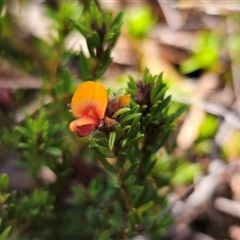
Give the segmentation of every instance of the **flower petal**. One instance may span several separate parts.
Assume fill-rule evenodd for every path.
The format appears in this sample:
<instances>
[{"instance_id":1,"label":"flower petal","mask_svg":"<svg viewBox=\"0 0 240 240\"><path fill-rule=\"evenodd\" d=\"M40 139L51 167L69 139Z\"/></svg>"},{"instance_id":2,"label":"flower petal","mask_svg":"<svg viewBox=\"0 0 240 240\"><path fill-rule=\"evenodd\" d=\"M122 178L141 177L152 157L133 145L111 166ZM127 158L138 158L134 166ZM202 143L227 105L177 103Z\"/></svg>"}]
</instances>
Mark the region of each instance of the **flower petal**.
<instances>
[{"instance_id":1,"label":"flower petal","mask_svg":"<svg viewBox=\"0 0 240 240\"><path fill-rule=\"evenodd\" d=\"M127 95L120 96L119 99L119 107L122 108L129 104L130 103L130 99L131 95L129 94L125 94Z\"/></svg>"},{"instance_id":2,"label":"flower petal","mask_svg":"<svg viewBox=\"0 0 240 240\"><path fill-rule=\"evenodd\" d=\"M77 119L70 123L69 127L72 132L74 132L75 131L79 137L83 137L88 136L99 126L100 122L100 120L95 118L89 117L84 117Z\"/></svg>"},{"instance_id":3,"label":"flower petal","mask_svg":"<svg viewBox=\"0 0 240 240\"><path fill-rule=\"evenodd\" d=\"M105 88L102 83L90 81L86 81L81 84L77 89L74 94L71 103L71 107L73 114L79 117L87 116L95 118L103 119L104 117L105 111L106 109L108 96Z\"/></svg>"}]
</instances>

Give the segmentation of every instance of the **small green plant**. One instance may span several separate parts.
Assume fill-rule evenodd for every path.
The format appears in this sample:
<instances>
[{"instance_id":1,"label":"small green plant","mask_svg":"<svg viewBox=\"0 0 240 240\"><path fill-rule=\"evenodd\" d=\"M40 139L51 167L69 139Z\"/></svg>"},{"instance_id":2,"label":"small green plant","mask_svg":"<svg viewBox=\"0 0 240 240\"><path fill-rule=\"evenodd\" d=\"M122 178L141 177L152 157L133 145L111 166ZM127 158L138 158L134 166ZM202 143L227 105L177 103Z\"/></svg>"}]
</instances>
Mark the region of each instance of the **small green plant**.
<instances>
[{"instance_id":1,"label":"small green plant","mask_svg":"<svg viewBox=\"0 0 240 240\"><path fill-rule=\"evenodd\" d=\"M153 169L159 160L156 154L164 144L169 134L173 128L173 122L182 112L184 108L179 109L177 112L170 114L169 109L171 102L171 97L166 95L167 88L162 79L162 74L152 76L146 68L141 79L136 82L133 77L129 77L128 94L123 94L124 90L110 94L107 102L104 89L99 83L95 83L88 81L79 86L74 95L71 106L73 113L80 118L76 120L70 125L71 130L76 132L79 137L84 137L93 134L90 145L91 148L95 148L98 158L106 169L111 172L116 179L121 197L119 200L121 215L116 218L109 218L108 220L111 226L111 236L117 235L124 238L140 233L160 235L166 226L159 218L158 214L154 214L154 209L160 210L165 206L164 197L157 196L156 192L159 186L157 176L152 174ZM106 108L104 117L101 113L102 108ZM110 163L108 158L113 159Z\"/></svg>"}]
</instances>

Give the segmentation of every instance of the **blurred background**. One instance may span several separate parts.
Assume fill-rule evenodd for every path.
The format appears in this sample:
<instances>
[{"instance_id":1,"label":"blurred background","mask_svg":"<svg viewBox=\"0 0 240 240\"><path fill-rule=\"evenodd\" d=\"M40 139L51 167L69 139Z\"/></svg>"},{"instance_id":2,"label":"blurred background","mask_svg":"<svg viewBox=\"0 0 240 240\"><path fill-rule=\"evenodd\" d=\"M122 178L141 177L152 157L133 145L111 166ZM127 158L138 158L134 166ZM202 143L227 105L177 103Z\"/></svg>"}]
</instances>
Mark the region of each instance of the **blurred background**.
<instances>
[{"instance_id":1,"label":"blurred background","mask_svg":"<svg viewBox=\"0 0 240 240\"><path fill-rule=\"evenodd\" d=\"M125 10L124 21L121 34L112 52L113 61L102 78L106 86L115 89L126 86L129 74L137 78L146 66L152 74L164 73L163 78L166 82L173 100L176 104L185 104L189 109L177 120L175 130L168 141L165 155L175 160L175 168L168 187L170 208L175 221L167 231L166 239L229 239L238 240L240 235L240 84L240 1L210 1L172 0L166 1L148 0L142 1L114 0L110 1L96 0L97 5L104 10L112 10L114 16L121 10ZM55 114L68 121L71 115L67 107L75 88L81 81L77 56L81 48L88 55L85 39L71 24L70 18L77 20L89 8L89 0L69 1L48 0L42 1L6 0L1 15L0 38L0 172L10 174L10 189L15 189L23 193L33 186L25 168L15 163L19 158L17 138L13 131L14 127L23 123L26 114L32 116L44 106L47 107L51 122L57 122ZM87 184L95 177L99 170L85 162L74 161L74 157L70 157L72 172L70 184L76 181ZM38 178L48 182L54 181L55 175L45 167ZM71 144L76 140L65 133ZM77 153L76 142L71 152Z\"/></svg>"}]
</instances>

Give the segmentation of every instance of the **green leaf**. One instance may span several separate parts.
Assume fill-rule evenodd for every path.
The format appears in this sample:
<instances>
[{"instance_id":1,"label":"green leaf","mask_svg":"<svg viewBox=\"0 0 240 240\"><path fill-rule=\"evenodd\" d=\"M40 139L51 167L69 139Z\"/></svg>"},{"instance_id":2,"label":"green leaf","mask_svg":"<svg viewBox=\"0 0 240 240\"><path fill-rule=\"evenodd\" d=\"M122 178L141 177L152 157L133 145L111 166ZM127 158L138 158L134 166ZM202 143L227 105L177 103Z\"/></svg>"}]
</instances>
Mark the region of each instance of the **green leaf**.
<instances>
[{"instance_id":1,"label":"green leaf","mask_svg":"<svg viewBox=\"0 0 240 240\"><path fill-rule=\"evenodd\" d=\"M138 212L142 213L146 211L150 208L153 207L154 203L153 201L150 201L142 205L138 208L137 209Z\"/></svg>"},{"instance_id":2,"label":"green leaf","mask_svg":"<svg viewBox=\"0 0 240 240\"><path fill-rule=\"evenodd\" d=\"M104 52L101 59L101 63L98 67L96 72L96 76L94 77L99 78L105 73L105 72L109 66L112 62L112 59L110 53L111 55L111 49L109 46L108 49L104 51Z\"/></svg>"},{"instance_id":3,"label":"green leaf","mask_svg":"<svg viewBox=\"0 0 240 240\"><path fill-rule=\"evenodd\" d=\"M161 100L157 101L150 107L149 112L150 114L154 114L156 109L157 109L158 106L161 101L159 101Z\"/></svg>"},{"instance_id":4,"label":"green leaf","mask_svg":"<svg viewBox=\"0 0 240 240\"><path fill-rule=\"evenodd\" d=\"M101 44L99 35L96 31L92 33L92 41L93 45L95 48L99 48Z\"/></svg>"},{"instance_id":5,"label":"green leaf","mask_svg":"<svg viewBox=\"0 0 240 240\"><path fill-rule=\"evenodd\" d=\"M31 148L32 145L27 143L22 142L18 144L20 145L18 147L22 149L26 149Z\"/></svg>"},{"instance_id":6,"label":"green leaf","mask_svg":"<svg viewBox=\"0 0 240 240\"><path fill-rule=\"evenodd\" d=\"M8 211L7 209L8 214L8 218L11 220L16 219L17 214L18 210L16 206L17 205L11 204L8 205Z\"/></svg>"},{"instance_id":7,"label":"green leaf","mask_svg":"<svg viewBox=\"0 0 240 240\"><path fill-rule=\"evenodd\" d=\"M102 139L106 139L107 137L106 133L105 132L97 131L94 133L94 138Z\"/></svg>"},{"instance_id":8,"label":"green leaf","mask_svg":"<svg viewBox=\"0 0 240 240\"><path fill-rule=\"evenodd\" d=\"M92 79L92 76L89 70L89 66L88 65L87 60L83 52L82 51L81 49L79 56L80 66L79 65L80 69L81 76L83 80L87 80Z\"/></svg>"},{"instance_id":9,"label":"green leaf","mask_svg":"<svg viewBox=\"0 0 240 240\"><path fill-rule=\"evenodd\" d=\"M168 106L171 101L171 96L169 96L163 100L159 105L158 103L157 109L154 111L157 113L161 112L162 110Z\"/></svg>"},{"instance_id":10,"label":"green leaf","mask_svg":"<svg viewBox=\"0 0 240 240\"><path fill-rule=\"evenodd\" d=\"M141 224L143 222L143 218L141 212L137 211L137 209L133 209L133 212L135 220L137 224ZM140 192L142 196L142 192L144 192L141 190L145 188L141 188ZM135 203L137 202L135 201L134 201Z\"/></svg>"},{"instance_id":11,"label":"green leaf","mask_svg":"<svg viewBox=\"0 0 240 240\"><path fill-rule=\"evenodd\" d=\"M131 131L135 130L135 128L137 128L140 124L140 119L142 116L141 112L140 114L136 115L135 116L135 117L132 123L131 124Z\"/></svg>"},{"instance_id":12,"label":"green leaf","mask_svg":"<svg viewBox=\"0 0 240 240\"><path fill-rule=\"evenodd\" d=\"M167 87L163 86L161 86L160 91L155 94L157 95L153 96L153 102L155 102L159 100L163 100L164 97L167 90Z\"/></svg>"},{"instance_id":13,"label":"green leaf","mask_svg":"<svg viewBox=\"0 0 240 240\"><path fill-rule=\"evenodd\" d=\"M2 234L0 234L0 239L3 240L7 240L9 236L11 230L11 226L8 227L4 230Z\"/></svg>"},{"instance_id":14,"label":"green leaf","mask_svg":"<svg viewBox=\"0 0 240 240\"><path fill-rule=\"evenodd\" d=\"M142 197L144 192L145 188L144 186L140 186L139 185L138 190L134 196L133 201L134 204L136 205ZM136 215L135 216L136 221L138 219Z\"/></svg>"},{"instance_id":15,"label":"green leaf","mask_svg":"<svg viewBox=\"0 0 240 240\"><path fill-rule=\"evenodd\" d=\"M173 115L173 120L175 120L177 118L184 112L188 109L188 106L183 106L177 110Z\"/></svg>"},{"instance_id":16,"label":"green leaf","mask_svg":"<svg viewBox=\"0 0 240 240\"><path fill-rule=\"evenodd\" d=\"M115 219L121 219L122 213L121 205L120 202L116 201L112 203L113 207L113 212Z\"/></svg>"},{"instance_id":17,"label":"green leaf","mask_svg":"<svg viewBox=\"0 0 240 240\"><path fill-rule=\"evenodd\" d=\"M152 115L149 113L146 115L145 116L143 119L143 125L145 126L149 125L152 119Z\"/></svg>"},{"instance_id":18,"label":"green leaf","mask_svg":"<svg viewBox=\"0 0 240 240\"><path fill-rule=\"evenodd\" d=\"M116 16L114 20L110 26L109 31L110 31L114 30L112 29L116 27L119 29L120 29L123 23L124 13L124 11L120 11L117 16Z\"/></svg>"},{"instance_id":19,"label":"green leaf","mask_svg":"<svg viewBox=\"0 0 240 240\"><path fill-rule=\"evenodd\" d=\"M153 86L150 94L150 97L151 103L155 103L155 97L160 90L160 87L158 86L154 86L154 88Z\"/></svg>"},{"instance_id":20,"label":"green leaf","mask_svg":"<svg viewBox=\"0 0 240 240\"><path fill-rule=\"evenodd\" d=\"M147 228L148 231L153 231L151 230L155 229L158 225L159 227L158 218L155 218L149 225Z\"/></svg>"},{"instance_id":21,"label":"green leaf","mask_svg":"<svg viewBox=\"0 0 240 240\"><path fill-rule=\"evenodd\" d=\"M131 127L129 132L128 133L124 138L124 139L128 139L128 141L132 140L134 138L138 135L140 127L140 123L138 122L137 124Z\"/></svg>"},{"instance_id":22,"label":"green leaf","mask_svg":"<svg viewBox=\"0 0 240 240\"><path fill-rule=\"evenodd\" d=\"M132 123L131 122L131 127L127 134L124 138L128 138L128 140L129 140L137 135L139 131L140 127L140 119L142 115L140 114L139 116L135 117Z\"/></svg>"},{"instance_id":23,"label":"green leaf","mask_svg":"<svg viewBox=\"0 0 240 240\"><path fill-rule=\"evenodd\" d=\"M101 60L102 62L102 63L97 69L95 77L98 78L100 78L105 72L108 68L109 66L112 62L112 58L110 56L109 54L108 59L104 60L106 61Z\"/></svg>"},{"instance_id":24,"label":"green leaf","mask_svg":"<svg viewBox=\"0 0 240 240\"><path fill-rule=\"evenodd\" d=\"M137 91L137 87L135 79L133 77L129 76L128 79L129 77L128 86L128 90L130 93L135 95L136 91Z\"/></svg>"},{"instance_id":25,"label":"green leaf","mask_svg":"<svg viewBox=\"0 0 240 240\"><path fill-rule=\"evenodd\" d=\"M125 107L127 108L122 108L120 109L116 112L114 114L112 117L112 118L116 118L117 116L122 115L122 114L130 111L132 109Z\"/></svg>"},{"instance_id":26,"label":"green leaf","mask_svg":"<svg viewBox=\"0 0 240 240\"><path fill-rule=\"evenodd\" d=\"M7 190L9 186L9 179L8 175L4 173L4 175L3 173L0 177L0 193Z\"/></svg>"},{"instance_id":27,"label":"green leaf","mask_svg":"<svg viewBox=\"0 0 240 240\"><path fill-rule=\"evenodd\" d=\"M108 229L104 231L100 234L99 239L103 240L107 240L111 239L111 236L114 230L110 229Z\"/></svg>"},{"instance_id":28,"label":"green leaf","mask_svg":"<svg viewBox=\"0 0 240 240\"><path fill-rule=\"evenodd\" d=\"M86 38L88 37L89 33L90 30L88 29L86 24L82 23L76 23L75 20L71 19L72 22L75 27L79 30L82 35Z\"/></svg>"},{"instance_id":29,"label":"green leaf","mask_svg":"<svg viewBox=\"0 0 240 240\"><path fill-rule=\"evenodd\" d=\"M124 126L130 121L136 118L142 117L140 116L143 114L139 113L135 113L131 114L127 116L122 119L120 119L120 122L122 126Z\"/></svg>"},{"instance_id":30,"label":"green leaf","mask_svg":"<svg viewBox=\"0 0 240 240\"><path fill-rule=\"evenodd\" d=\"M107 32L104 38L104 42L110 42L114 37L114 33L112 32Z\"/></svg>"},{"instance_id":31,"label":"green leaf","mask_svg":"<svg viewBox=\"0 0 240 240\"><path fill-rule=\"evenodd\" d=\"M133 211L130 211L128 215L128 218L131 225L132 229L135 229L136 220L135 219L135 215L134 217L135 213L134 215Z\"/></svg>"},{"instance_id":32,"label":"green leaf","mask_svg":"<svg viewBox=\"0 0 240 240\"><path fill-rule=\"evenodd\" d=\"M53 147L49 146L51 147L46 147L45 150L46 153L55 157L59 157L62 156L62 152L59 148Z\"/></svg>"},{"instance_id":33,"label":"green leaf","mask_svg":"<svg viewBox=\"0 0 240 240\"><path fill-rule=\"evenodd\" d=\"M127 154L125 152L121 151L120 151L119 155L118 153L117 162L119 167L123 167L124 164L126 160Z\"/></svg>"},{"instance_id":34,"label":"green leaf","mask_svg":"<svg viewBox=\"0 0 240 240\"><path fill-rule=\"evenodd\" d=\"M162 80L163 76L163 72L161 72L157 77L155 84L157 84L161 86L162 85L165 87L167 85L163 84Z\"/></svg>"},{"instance_id":35,"label":"green leaf","mask_svg":"<svg viewBox=\"0 0 240 240\"><path fill-rule=\"evenodd\" d=\"M91 36L90 36L86 38L87 47L91 57L93 58L97 57L95 55L95 51L94 44L92 42Z\"/></svg>"},{"instance_id":36,"label":"green leaf","mask_svg":"<svg viewBox=\"0 0 240 240\"><path fill-rule=\"evenodd\" d=\"M125 179L126 179L130 176L131 176L134 171L135 169L136 171L138 164L139 166L139 162L135 162L137 163L132 164L127 171L125 175Z\"/></svg>"},{"instance_id":37,"label":"green leaf","mask_svg":"<svg viewBox=\"0 0 240 240\"><path fill-rule=\"evenodd\" d=\"M139 110L140 106L139 105L135 105L131 110L131 114L134 113L139 113Z\"/></svg>"},{"instance_id":38,"label":"green leaf","mask_svg":"<svg viewBox=\"0 0 240 240\"><path fill-rule=\"evenodd\" d=\"M16 126L15 129L17 131L25 137L31 139L32 139L33 135L31 131L28 129L24 127L20 126Z\"/></svg>"},{"instance_id":39,"label":"green leaf","mask_svg":"<svg viewBox=\"0 0 240 240\"><path fill-rule=\"evenodd\" d=\"M121 124L119 124L115 127L116 137L115 141L119 140L122 136L123 132L123 130Z\"/></svg>"},{"instance_id":40,"label":"green leaf","mask_svg":"<svg viewBox=\"0 0 240 240\"><path fill-rule=\"evenodd\" d=\"M140 134L140 135L129 141L123 144L122 150L123 149L125 149L131 147L135 144L139 142L144 136L144 134Z\"/></svg>"},{"instance_id":41,"label":"green leaf","mask_svg":"<svg viewBox=\"0 0 240 240\"><path fill-rule=\"evenodd\" d=\"M100 39L100 38L97 32L94 31L91 36L87 37L86 40L89 52L92 58L96 58L96 52L95 50L99 48L101 44Z\"/></svg>"},{"instance_id":42,"label":"green leaf","mask_svg":"<svg viewBox=\"0 0 240 240\"><path fill-rule=\"evenodd\" d=\"M130 125L126 125L122 130L122 132L126 132L127 130L131 129L131 126Z\"/></svg>"},{"instance_id":43,"label":"green leaf","mask_svg":"<svg viewBox=\"0 0 240 240\"><path fill-rule=\"evenodd\" d=\"M108 221L111 226L115 229L120 229L122 226L121 222L119 220L115 219L111 219Z\"/></svg>"},{"instance_id":44,"label":"green leaf","mask_svg":"<svg viewBox=\"0 0 240 240\"><path fill-rule=\"evenodd\" d=\"M110 151L109 146L105 147L100 146L93 142L89 144L89 148L94 147L96 150L97 151L102 155L100 156L104 156L110 158L114 158L116 157L112 151Z\"/></svg>"},{"instance_id":45,"label":"green leaf","mask_svg":"<svg viewBox=\"0 0 240 240\"><path fill-rule=\"evenodd\" d=\"M96 144L98 144L100 146L105 147L109 147L109 141L108 143L107 139L97 139L95 140Z\"/></svg>"},{"instance_id":46,"label":"green leaf","mask_svg":"<svg viewBox=\"0 0 240 240\"><path fill-rule=\"evenodd\" d=\"M114 132L110 132L109 137L109 147L112 152L112 148L113 149L116 137L116 133Z\"/></svg>"},{"instance_id":47,"label":"green leaf","mask_svg":"<svg viewBox=\"0 0 240 240\"><path fill-rule=\"evenodd\" d=\"M160 140L156 142L153 144L152 143L152 148L154 152L158 151L160 148L161 147L163 146L166 141L168 136L169 136L170 131L169 131L165 133L161 135L161 136Z\"/></svg>"},{"instance_id":48,"label":"green leaf","mask_svg":"<svg viewBox=\"0 0 240 240\"><path fill-rule=\"evenodd\" d=\"M114 166L107 161L104 156L103 157L101 153L98 154L99 158L99 159L105 168L111 172L115 174L117 174L117 171Z\"/></svg>"}]
</instances>

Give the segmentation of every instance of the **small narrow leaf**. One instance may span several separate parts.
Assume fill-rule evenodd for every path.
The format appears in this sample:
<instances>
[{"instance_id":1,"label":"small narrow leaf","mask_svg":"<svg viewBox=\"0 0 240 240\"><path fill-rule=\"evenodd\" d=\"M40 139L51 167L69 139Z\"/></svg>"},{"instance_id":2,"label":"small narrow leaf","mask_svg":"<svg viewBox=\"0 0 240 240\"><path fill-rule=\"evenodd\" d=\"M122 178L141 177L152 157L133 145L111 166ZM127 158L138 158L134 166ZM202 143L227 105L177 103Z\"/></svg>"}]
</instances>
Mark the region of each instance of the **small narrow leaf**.
<instances>
[{"instance_id":1,"label":"small narrow leaf","mask_svg":"<svg viewBox=\"0 0 240 240\"><path fill-rule=\"evenodd\" d=\"M76 23L75 20L71 19L71 20L73 24L80 32L85 38L87 38L89 34L89 30L85 24L83 23Z\"/></svg>"},{"instance_id":2,"label":"small narrow leaf","mask_svg":"<svg viewBox=\"0 0 240 240\"><path fill-rule=\"evenodd\" d=\"M155 227L159 225L157 221L159 219L155 218L149 225L147 228L148 231L150 231L154 229Z\"/></svg>"},{"instance_id":3,"label":"small narrow leaf","mask_svg":"<svg viewBox=\"0 0 240 240\"><path fill-rule=\"evenodd\" d=\"M132 228L134 229L136 222L133 211L130 211L128 215L128 218Z\"/></svg>"},{"instance_id":4,"label":"small narrow leaf","mask_svg":"<svg viewBox=\"0 0 240 240\"><path fill-rule=\"evenodd\" d=\"M109 145L108 141L105 139L96 139L95 142L96 140L96 144L98 144L100 146L104 147L108 147Z\"/></svg>"},{"instance_id":5,"label":"small narrow leaf","mask_svg":"<svg viewBox=\"0 0 240 240\"><path fill-rule=\"evenodd\" d=\"M152 116L149 112L143 119L143 125L147 126L149 123L150 125L150 123L152 119Z\"/></svg>"},{"instance_id":6,"label":"small narrow leaf","mask_svg":"<svg viewBox=\"0 0 240 240\"><path fill-rule=\"evenodd\" d=\"M135 79L131 76L129 76L129 83L128 81L129 86L133 87L136 91L137 87Z\"/></svg>"},{"instance_id":7,"label":"small narrow leaf","mask_svg":"<svg viewBox=\"0 0 240 240\"><path fill-rule=\"evenodd\" d=\"M126 153L121 151L118 155L117 162L119 167L123 167L124 164L126 159L127 155Z\"/></svg>"},{"instance_id":8,"label":"small narrow leaf","mask_svg":"<svg viewBox=\"0 0 240 240\"><path fill-rule=\"evenodd\" d=\"M122 11L120 11L110 26L110 32L115 26L116 28L116 26L120 29L123 22L124 14L124 12Z\"/></svg>"},{"instance_id":9,"label":"small narrow leaf","mask_svg":"<svg viewBox=\"0 0 240 240\"><path fill-rule=\"evenodd\" d=\"M118 124L115 129L116 134L116 138L115 141L119 140L122 136L123 132L123 130L121 124Z\"/></svg>"},{"instance_id":10,"label":"small narrow leaf","mask_svg":"<svg viewBox=\"0 0 240 240\"><path fill-rule=\"evenodd\" d=\"M140 123L138 122L136 125L132 126L128 133L125 137L127 140L128 138L128 141L132 140L135 136L136 137L139 131L140 127Z\"/></svg>"},{"instance_id":11,"label":"small narrow leaf","mask_svg":"<svg viewBox=\"0 0 240 240\"><path fill-rule=\"evenodd\" d=\"M110 132L109 139L109 147L112 152L112 148L113 149L116 137L116 133L114 132Z\"/></svg>"},{"instance_id":12,"label":"small narrow leaf","mask_svg":"<svg viewBox=\"0 0 240 240\"><path fill-rule=\"evenodd\" d=\"M140 134L140 135L136 137L128 142L127 142L124 144L122 149L125 149L130 147L139 142L144 136L144 134Z\"/></svg>"},{"instance_id":13,"label":"small narrow leaf","mask_svg":"<svg viewBox=\"0 0 240 240\"><path fill-rule=\"evenodd\" d=\"M164 97L167 89L167 87L162 87L161 89L157 94L154 99L154 101L163 100Z\"/></svg>"},{"instance_id":14,"label":"small narrow leaf","mask_svg":"<svg viewBox=\"0 0 240 240\"><path fill-rule=\"evenodd\" d=\"M58 157L62 156L62 152L59 148L53 147L47 147L46 149L45 147L45 152L49 154L50 155L57 157Z\"/></svg>"},{"instance_id":15,"label":"small narrow leaf","mask_svg":"<svg viewBox=\"0 0 240 240\"><path fill-rule=\"evenodd\" d=\"M116 112L114 114L112 117L112 118L116 118L117 116L121 115L126 112L128 112L132 109L125 107L127 108L122 108L120 109Z\"/></svg>"},{"instance_id":16,"label":"small narrow leaf","mask_svg":"<svg viewBox=\"0 0 240 240\"><path fill-rule=\"evenodd\" d=\"M15 127L16 131L17 131L23 135L24 136L31 139L32 138L32 134L30 130L24 127L20 126L17 126Z\"/></svg>"},{"instance_id":17,"label":"small narrow leaf","mask_svg":"<svg viewBox=\"0 0 240 240\"><path fill-rule=\"evenodd\" d=\"M129 176L131 176L135 169L137 169L137 167L139 163L137 162L133 164L132 164L127 171L125 175L126 180Z\"/></svg>"},{"instance_id":18,"label":"small narrow leaf","mask_svg":"<svg viewBox=\"0 0 240 240\"><path fill-rule=\"evenodd\" d=\"M93 32L92 37L92 42L95 48L98 48L100 45L101 44L99 34L97 32Z\"/></svg>"},{"instance_id":19,"label":"small narrow leaf","mask_svg":"<svg viewBox=\"0 0 240 240\"><path fill-rule=\"evenodd\" d=\"M122 227L122 226L121 222L116 219L111 219L110 218L109 223L113 228L118 229Z\"/></svg>"},{"instance_id":20,"label":"small narrow leaf","mask_svg":"<svg viewBox=\"0 0 240 240\"><path fill-rule=\"evenodd\" d=\"M157 113L162 111L162 110L168 106L171 101L171 96L169 96L166 98L158 105L156 110L155 110Z\"/></svg>"},{"instance_id":21,"label":"small narrow leaf","mask_svg":"<svg viewBox=\"0 0 240 240\"><path fill-rule=\"evenodd\" d=\"M79 56L80 65L80 69L81 77L84 79L82 80L87 80L92 78L92 75L90 73L86 57L85 56L81 50Z\"/></svg>"},{"instance_id":22,"label":"small narrow leaf","mask_svg":"<svg viewBox=\"0 0 240 240\"><path fill-rule=\"evenodd\" d=\"M122 130L124 132L128 130L129 129L131 129L131 126L130 125L126 125Z\"/></svg>"},{"instance_id":23,"label":"small narrow leaf","mask_svg":"<svg viewBox=\"0 0 240 240\"><path fill-rule=\"evenodd\" d=\"M141 117L141 113L135 113L131 114L127 116L120 120L121 125L124 126L130 121L138 117Z\"/></svg>"},{"instance_id":24,"label":"small narrow leaf","mask_svg":"<svg viewBox=\"0 0 240 240\"><path fill-rule=\"evenodd\" d=\"M9 179L8 175L4 173L4 175L3 173L0 177L0 192L6 191L9 185Z\"/></svg>"},{"instance_id":25,"label":"small narrow leaf","mask_svg":"<svg viewBox=\"0 0 240 240\"><path fill-rule=\"evenodd\" d=\"M115 174L117 174L117 171L113 165L108 162L105 158L105 156L104 158L100 152L99 157L99 159L105 168L111 172Z\"/></svg>"},{"instance_id":26,"label":"small narrow leaf","mask_svg":"<svg viewBox=\"0 0 240 240\"><path fill-rule=\"evenodd\" d=\"M100 234L99 239L103 240L107 240L111 239L111 236L114 230L112 229L108 229L104 231Z\"/></svg>"},{"instance_id":27,"label":"small narrow leaf","mask_svg":"<svg viewBox=\"0 0 240 240\"><path fill-rule=\"evenodd\" d=\"M144 204L138 208L137 209L138 212L142 213L149 209L150 208L154 205L154 202L152 201L150 201Z\"/></svg>"},{"instance_id":28,"label":"small narrow leaf","mask_svg":"<svg viewBox=\"0 0 240 240\"><path fill-rule=\"evenodd\" d=\"M0 239L3 240L7 240L10 232L11 230L11 226L7 227L2 233L1 235L0 233Z\"/></svg>"}]
</instances>

